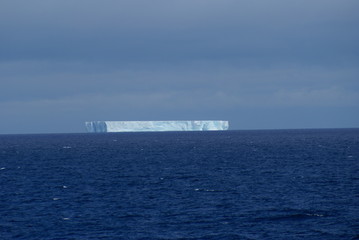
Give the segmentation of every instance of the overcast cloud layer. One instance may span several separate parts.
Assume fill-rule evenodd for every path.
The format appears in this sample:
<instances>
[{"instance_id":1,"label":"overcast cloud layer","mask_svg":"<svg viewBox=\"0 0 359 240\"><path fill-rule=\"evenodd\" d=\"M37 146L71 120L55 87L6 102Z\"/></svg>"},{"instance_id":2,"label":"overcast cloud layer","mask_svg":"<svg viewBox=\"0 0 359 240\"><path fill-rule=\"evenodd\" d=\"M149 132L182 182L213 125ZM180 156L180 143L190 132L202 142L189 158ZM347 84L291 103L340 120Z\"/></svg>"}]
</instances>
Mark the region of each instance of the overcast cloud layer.
<instances>
[{"instance_id":1,"label":"overcast cloud layer","mask_svg":"<svg viewBox=\"0 0 359 240\"><path fill-rule=\"evenodd\" d=\"M0 1L0 134L17 133L84 132L84 120L204 120L209 119L230 120L231 129L318 128L359 127L359 0L323 0L301 1L275 0L268 1L212 0L144 0L66 1L44 0L22 1Z\"/></svg>"}]
</instances>

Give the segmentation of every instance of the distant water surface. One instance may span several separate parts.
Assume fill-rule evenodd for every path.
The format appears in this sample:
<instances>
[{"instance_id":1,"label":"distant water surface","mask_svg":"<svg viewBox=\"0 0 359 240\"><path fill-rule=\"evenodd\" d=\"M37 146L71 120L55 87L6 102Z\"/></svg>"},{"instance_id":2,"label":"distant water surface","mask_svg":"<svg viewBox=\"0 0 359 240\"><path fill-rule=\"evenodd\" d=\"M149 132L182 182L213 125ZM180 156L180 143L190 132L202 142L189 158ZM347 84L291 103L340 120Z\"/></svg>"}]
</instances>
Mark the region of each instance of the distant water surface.
<instances>
[{"instance_id":1,"label":"distant water surface","mask_svg":"<svg viewBox=\"0 0 359 240\"><path fill-rule=\"evenodd\" d=\"M290 130L199 132L121 133L97 134L0 135L0 239L329 239L359 239L359 129L331 129L327 130Z\"/></svg>"}]
</instances>

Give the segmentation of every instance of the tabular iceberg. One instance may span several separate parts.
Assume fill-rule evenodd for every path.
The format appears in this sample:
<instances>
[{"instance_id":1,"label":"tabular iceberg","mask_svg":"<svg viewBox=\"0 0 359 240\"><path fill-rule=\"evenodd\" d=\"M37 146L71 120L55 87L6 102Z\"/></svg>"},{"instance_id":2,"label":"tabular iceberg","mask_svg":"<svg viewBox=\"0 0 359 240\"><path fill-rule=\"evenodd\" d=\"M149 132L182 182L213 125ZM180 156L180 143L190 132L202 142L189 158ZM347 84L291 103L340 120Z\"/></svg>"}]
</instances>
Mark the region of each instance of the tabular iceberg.
<instances>
[{"instance_id":1,"label":"tabular iceberg","mask_svg":"<svg viewBox=\"0 0 359 240\"><path fill-rule=\"evenodd\" d=\"M87 132L97 133L95 132L136 132L169 131L209 131L228 130L229 122L225 121L202 120L200 121L91 121L85 123Z\"/></svg>"}]
</instances>

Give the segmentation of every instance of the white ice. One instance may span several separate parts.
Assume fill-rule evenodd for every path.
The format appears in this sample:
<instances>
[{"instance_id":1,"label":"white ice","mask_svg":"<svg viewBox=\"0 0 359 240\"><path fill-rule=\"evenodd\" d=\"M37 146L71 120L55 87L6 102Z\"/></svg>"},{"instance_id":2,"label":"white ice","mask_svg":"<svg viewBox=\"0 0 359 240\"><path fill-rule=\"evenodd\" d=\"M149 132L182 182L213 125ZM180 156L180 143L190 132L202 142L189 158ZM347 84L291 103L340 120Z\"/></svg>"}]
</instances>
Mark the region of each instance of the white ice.
<instances>
[{"instance_id":1,"label":"white ice","mask_svg":"<svg viewBox=\"0 0 359 240\"><path fill-rule=\"evenodd\" d=\"M87 131L90 132L136 132L159 131L203 131L228 130L229 125L228 121L201 120L202 121L93 121L85 123Z\"/></svg>"}]
</instances>

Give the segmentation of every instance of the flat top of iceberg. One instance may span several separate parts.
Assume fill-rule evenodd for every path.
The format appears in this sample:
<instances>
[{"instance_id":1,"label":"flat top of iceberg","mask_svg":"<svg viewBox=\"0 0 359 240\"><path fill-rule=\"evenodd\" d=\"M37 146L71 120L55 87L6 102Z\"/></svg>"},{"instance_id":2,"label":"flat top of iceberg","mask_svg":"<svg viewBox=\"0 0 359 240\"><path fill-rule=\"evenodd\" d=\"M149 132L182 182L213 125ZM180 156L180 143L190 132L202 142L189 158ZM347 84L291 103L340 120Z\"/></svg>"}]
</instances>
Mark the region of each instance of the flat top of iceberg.
<instances>
[{"instance_id":1,"label":"flat top of iceberg","mask_svg":"<svg viewBox=\"0 0 359 240\"><path fill-rule=\"evenodd\" d=\"M219 120L193 120L187 121L182 120L178 121L91 121L85 123L87 131L90 132L133 132L156 131L209 131L228 130L229 125L229 121Z\"/></svg>"}]
</instances>

